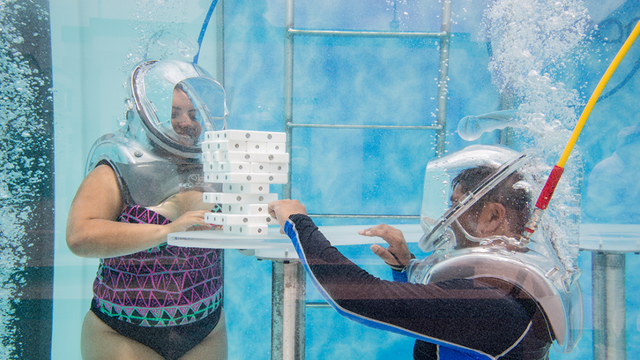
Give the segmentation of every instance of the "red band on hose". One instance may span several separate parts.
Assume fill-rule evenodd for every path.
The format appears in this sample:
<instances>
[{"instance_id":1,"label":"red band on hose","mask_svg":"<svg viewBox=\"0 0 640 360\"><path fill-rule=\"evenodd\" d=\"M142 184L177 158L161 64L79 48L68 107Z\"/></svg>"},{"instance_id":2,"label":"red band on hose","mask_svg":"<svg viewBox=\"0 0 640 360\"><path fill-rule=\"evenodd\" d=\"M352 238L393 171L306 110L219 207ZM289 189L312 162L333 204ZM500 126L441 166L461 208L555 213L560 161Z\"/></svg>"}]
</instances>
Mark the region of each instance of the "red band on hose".
<instances>
[{"instance_id":1,"label":"red band on hose","mask_svg":"<svg viewBox=\"0 0 640 360\"><path fill-rule=\"evenodd\" d=\"M546 209L565 168L560 167L556 165L551 172L539 197L536 204L536 207L542 210Z\"/></svg>"}]
</instances>

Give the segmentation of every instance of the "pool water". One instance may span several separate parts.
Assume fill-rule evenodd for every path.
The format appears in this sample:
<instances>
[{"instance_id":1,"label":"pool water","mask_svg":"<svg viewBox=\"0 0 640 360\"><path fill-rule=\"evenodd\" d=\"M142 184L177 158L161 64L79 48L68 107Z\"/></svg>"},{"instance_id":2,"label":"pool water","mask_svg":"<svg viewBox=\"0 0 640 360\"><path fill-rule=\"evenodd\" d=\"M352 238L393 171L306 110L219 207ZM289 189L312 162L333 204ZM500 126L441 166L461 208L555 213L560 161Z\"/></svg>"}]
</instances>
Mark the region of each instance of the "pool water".
<instances>
[{"instance_id":1,"label":"pool water","mask_svg":"<svg viewBox=\"0 0 640 360\"><path fill-rule=\"evenodd\" d=\"M1 265L7 270L0 273L0 357L9 358L37 349L55 359L80 359L80 328L91 299L98 259L82 259L70 253L65 242L65 226L70 203L85 174L85 160L94 141L103 134L115 132L124 122L127 75L134 65L159 51L146 45L160 29L197 40L212 2L201 0L19 0L0 3L3 78L0 132ZM445 151L449 153L471 144L506 144L518 150L531 149L549 168L555 164L590 94L640 16L640 6L633 0L580 1L462 0L453 2L449 63ZM439 42L433 38L296 37L294 44L293 123L363 125L434 125L437 117ZM425 164L436 155L436 132L431 130L294 128L293 132L291 197L302 200L310 213L420 215ZM637 98L640 80L636 73L640 44L633 45L592 113L572 155L549 216L565 231L564 256L580 266L585 311L583 336L576 349L568 355L552 351L552 359L593 359L591 251L580 251L580 226L592 224L639 224L633 208L639 198L637 152L624 150L637 144L638 136L623 136L627 128L639 125ZM226 87L230 129L283 131L285 1L219 1L205 31L198 62ZM228 249L225 253L225 305L230 359L269 359L271 344L271 264ZM442 3L435 0L380 0L372 2L298 0L295 5L295 28L306 29L421 32L440 31ZM369 328L345 319L329 308L309 308L306 312L306 357L310 359L361 359L412 358L413 339ZM640 271L637 242L615 250L626 252L626 314L627 358L640 358ZM473 141L465 141L456 131L460 119L506 109L517 110L508 130L489 130ZM365 246L348 246L340 251L377 276L390 280L386 266ZM321 219L320 224L370 224L376 221ZM311 285L306 292L309 302L321 299Z\"/></svg>"}]
</instances>

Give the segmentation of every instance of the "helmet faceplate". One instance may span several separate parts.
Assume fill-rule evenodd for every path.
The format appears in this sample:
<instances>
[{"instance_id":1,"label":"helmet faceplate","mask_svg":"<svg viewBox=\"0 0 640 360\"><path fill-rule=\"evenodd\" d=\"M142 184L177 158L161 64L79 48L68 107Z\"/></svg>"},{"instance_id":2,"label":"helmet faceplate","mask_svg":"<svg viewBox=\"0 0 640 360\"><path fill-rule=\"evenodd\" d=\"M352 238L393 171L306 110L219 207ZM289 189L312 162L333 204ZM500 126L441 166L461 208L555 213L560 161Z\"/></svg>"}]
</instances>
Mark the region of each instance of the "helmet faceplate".
<instances>
[{"instance_id":1,"label":"helmet faceplate","mask_svg":"<svg viewBox=\"0 0 640 360\"><path fill-rule=\"evenodd\" d=\"M206 131L223 130L226 126L226 94L221 85L209 75L206 71L196 64L174 60L147 61L140 64L133 70L130 81L130 90L135 106L136 116L127 116L129 123L140 121L144 134L153 146L158 146L175 155L183 157L197 157L202 152L200 147ZM187 136L177 131L176 124L172 121L175 107L175 97L186 95L192 107L190 113L192 117L194 130ZM146 143L145 139L137 139L139 143ZM133 129L137 124L129 124ZM143 134L132 134L139 137Z\"/></svg>"}]
</instances>

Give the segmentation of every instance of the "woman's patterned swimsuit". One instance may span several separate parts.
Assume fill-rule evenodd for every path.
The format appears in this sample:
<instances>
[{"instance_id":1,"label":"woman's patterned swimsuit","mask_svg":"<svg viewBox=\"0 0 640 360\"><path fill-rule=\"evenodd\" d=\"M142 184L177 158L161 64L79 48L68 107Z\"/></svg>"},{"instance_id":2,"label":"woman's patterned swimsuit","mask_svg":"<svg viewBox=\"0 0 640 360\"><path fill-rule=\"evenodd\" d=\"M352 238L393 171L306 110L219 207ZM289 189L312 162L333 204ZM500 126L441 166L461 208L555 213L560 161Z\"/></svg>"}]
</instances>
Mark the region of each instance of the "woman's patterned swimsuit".
<instances>
[{"instance_id":1,"label":"woman's patterned swimsuit","mask_svg":"<svg viewBox=\"0 0 640 360\"><path fill-rule=\"evenodd\" d=\"M189 324L202 319L213 313L221 305L223 280L220 250L210 249L176 247L164 244L154 248L125 256L101 259L96 280L93 285L94 303L101 312L113 318L143 327L164 327ZM165 225L170 221L163 216L141 206L128 206L118 219L121 222Z\"/></svg>"}]
</instances>

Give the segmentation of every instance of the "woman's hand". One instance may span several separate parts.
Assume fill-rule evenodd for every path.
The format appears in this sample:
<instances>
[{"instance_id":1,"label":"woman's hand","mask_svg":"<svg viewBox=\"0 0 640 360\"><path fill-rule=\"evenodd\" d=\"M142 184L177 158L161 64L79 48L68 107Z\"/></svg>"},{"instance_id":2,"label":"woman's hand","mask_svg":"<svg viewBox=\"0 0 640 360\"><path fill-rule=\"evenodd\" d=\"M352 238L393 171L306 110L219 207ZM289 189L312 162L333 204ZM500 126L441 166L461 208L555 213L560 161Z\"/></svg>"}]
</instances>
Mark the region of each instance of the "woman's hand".
<instances>
[{"instance_id":1,"label":"woman's hand","mask_svg":"<svg viewBox=\"0 0 640 360\"><path fill-rule=\"evenodd\" d=\"M205 223L204 216L209 211L205 210L199 210L195 211L189 211L185 213L174 221L169 224L164 225L170 227L169 233L187 231L208 230L212 230L212 225Z\"/></svg>"},{"instance_id":2,"label":"woman's hand","mask_svg":"<svg viewBox=\"0 0 640 360\"><path fill-rule=\"evenodd\" d=\"M374 227L359 231L359 234L365 236L375 236L380 237L390 245L386 249L379 245L375 244L371 246L371 250L384 261L388 264L393 265L398 265L403 267L408 265L412 257L409 249L402 233L399 229L383 224L381 224Z\"/></svg>"},{"instance_id":3,"label":"woman's hand","mask_svg":"<svg viewBox=\"0 0 640 360\"><path fill-rule=\"evenodd\" d=\"M268 203L268 207L269 215L274 219L278 221L281 228L280 233L284 234L284 225L288 219L290 215L295 214L307 214L305 206L301 204L298 200L290 200L287 199L283 200L279 200Z\"/></svg>"}]
</instances>

